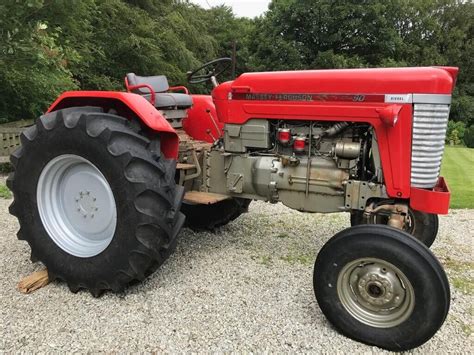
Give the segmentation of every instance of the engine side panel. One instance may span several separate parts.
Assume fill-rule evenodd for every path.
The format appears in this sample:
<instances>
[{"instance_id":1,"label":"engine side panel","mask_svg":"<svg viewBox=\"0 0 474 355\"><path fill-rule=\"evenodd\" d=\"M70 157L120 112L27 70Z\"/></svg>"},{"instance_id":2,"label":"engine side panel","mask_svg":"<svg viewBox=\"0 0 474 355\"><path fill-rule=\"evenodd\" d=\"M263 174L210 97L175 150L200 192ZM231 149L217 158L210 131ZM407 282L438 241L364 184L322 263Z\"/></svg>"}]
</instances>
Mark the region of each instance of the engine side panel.
<instances>
[{"instance_id":1,"label":"engine side panel","mask_svg":"<svg viewBox=\"0 0 474 355\"><path fill-rule=\"evenodd\" d=\"M412 118L412 104L403 104L398 116L398 121L394 127L388 126L381 120L379 111L388 105L381 103L328 103L300 104L290 102L286 103L250 103L242 104L232 100L227 102L228 109L219 106L219 101L215 100L218 111L227 110L230 117L244 117L241 124L251 119L293 120L297 122L301 120L335 122L341 121L367 123L373 127L376 133L380 150L381 161L388 195L394 198L409 198L410 194L411 166Z\"/></svg>"},{"instance_id":2,"label":"engine side panel","mask_svg":"<svg viewBox=\"0 0 474 355\"><path fill-rule=\"evenodd\" d=\"M343 122L327 122L252 120L243 125L227 124L224 129L225 135L222 146L216 146L208 153L204 170L206 176L204 190L212 192L250 199L259 199L273 203L280 202L293 209L309 212L336 212L354 209L364 209L366 204L365 198L386 197L381 176L377 176L376 169L366 169L363 165L368 163L370 145L372 141L372 127L364 124L350 124ZM282 130L290 135L288 142L282 142L279 135ZM356 180L362 177L373 182L358 185ZM303 145L296 146L298 140Z\"/></svg>"}]
</instances>

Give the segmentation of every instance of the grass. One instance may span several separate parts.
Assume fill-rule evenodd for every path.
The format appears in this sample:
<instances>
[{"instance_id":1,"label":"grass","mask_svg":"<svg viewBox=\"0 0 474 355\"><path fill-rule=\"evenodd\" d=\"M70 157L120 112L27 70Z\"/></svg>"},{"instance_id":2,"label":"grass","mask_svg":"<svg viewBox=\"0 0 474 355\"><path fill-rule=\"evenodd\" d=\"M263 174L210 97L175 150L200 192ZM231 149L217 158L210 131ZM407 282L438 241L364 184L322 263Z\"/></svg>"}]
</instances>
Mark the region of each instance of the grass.
<instances>
[{"instance_id":1,"label":"grass","mask_svg":"<svg viewBox=\"0 0 474 355\"><path fill-rule=\"evenodd\" d=\"M6 185L0 184L0 198L7 199L11 198L12 197L12 193L10 191L7 187Z\"/></svg>"},{"instance_id":2,"label":"grass","mask_svg":"<svg viewBox=\"0 0 474 355\"><path fill-rule=\"evenodd\" d=\"M447 146L445 151L441 173L446 179L451 190L451 208L474 208L474 148L456 147Z\"/></svg>"},{"instance_id":3,"label":"grass","mask_svg":"<svg viewBox=\"0 0 474 355\"><path fill-rule=\"evenodd\" d=\"M474 281L469 278L465 277L453 277L451 280L451 284L457 289L461 291L463 293L467 295L473 295L474 293Z\"/></svg>"},{"instance_id":4,"label":"grass","mask_svg":"<svg viewBox=\"0 0 474 355\"><path fill-rule=\"evenodd\" d=\"M312 254L308 254L304 255L288 255L280 257L280 259L289 263L292 265L298 264L307 265L312 265L314 262L314 255Z\"/></svg>"}]
</instances>

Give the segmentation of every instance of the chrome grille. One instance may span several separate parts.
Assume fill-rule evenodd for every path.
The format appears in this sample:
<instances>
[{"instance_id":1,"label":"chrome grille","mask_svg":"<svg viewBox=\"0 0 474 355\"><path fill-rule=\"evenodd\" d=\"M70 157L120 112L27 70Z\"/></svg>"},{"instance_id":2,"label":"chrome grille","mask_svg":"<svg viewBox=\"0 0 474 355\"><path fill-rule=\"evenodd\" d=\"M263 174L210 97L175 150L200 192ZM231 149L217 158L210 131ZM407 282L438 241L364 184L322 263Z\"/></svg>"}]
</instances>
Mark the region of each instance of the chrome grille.
<instances>
[{"instance_id":1,"label":"chrome grille","mask_svg":"<svg viewBox=\"0 0 474 355\"><path fill-rule=\"evenodd\" d=\"M433 188L436 184L440 173L441 163L444 151L446 133L450 109L450 105L432 104L415 104L414 107L411 169L411 185L415 187L424 188Z\"/></svg>"}]
</instances>

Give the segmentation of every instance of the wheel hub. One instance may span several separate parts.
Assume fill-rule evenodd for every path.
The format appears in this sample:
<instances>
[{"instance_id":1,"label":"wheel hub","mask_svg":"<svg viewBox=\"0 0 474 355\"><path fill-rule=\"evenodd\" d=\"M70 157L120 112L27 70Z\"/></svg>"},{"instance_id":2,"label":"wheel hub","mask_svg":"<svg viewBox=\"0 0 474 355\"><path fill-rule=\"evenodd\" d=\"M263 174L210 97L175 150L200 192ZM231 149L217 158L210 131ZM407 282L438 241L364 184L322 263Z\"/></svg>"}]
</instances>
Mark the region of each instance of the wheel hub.
<instances>
[{"instance_id":1,"label":"wheel hub","mask_svg":"<svg viewBox=\"0 0 474 355\"><path fill-rule=\"evenodd\" d=\"M85 218L94 218L96 213L98 212L97 202L97 198L91 195L90 191L81 191L75 199L77 206L77 211Z\"/></svg>"},{"instance_id":2,"label":"wheel hub","mask_svg":"<svg viewBox=\"0 0 474 355\"><path fill-rule=\"evenodd\" d=\"M61 155L50 161L42 171L37 188L37 199L39 213L44 227L53 241L62 249L72 255L85 258L97 255L107 248L114 236L116 227L117 213L114 195L106 179L99 169L89 161L77 155Z\"/></svg>"},{"instance_id":3,"label":"wheel hub","mask_svg":"<svg viewBox=\"0 0 474 355\"><path fill-rule=\"evenodd\" d=\"M398 325L408 318L412 311L414 306L414 293L413 288L404 274L397 268L393 265L383 260L372 258L360 259L350 263L343 268L340 273L338 279L338 294L341 302L348 312L361 322L373 326L383 328Z\"/></svg>"},{"instance_id":4,"label":"wheel hub","mask_svg":"<svg viewBox=\"0 0 474 355\"><path fill-rule=\"evenodd\" d=\"M372 269L359 270L363 273L362 274L357 283L357 291L363 300L369 304L369 305L391 307L399 303L401 299L400 295L404 294L405 291L397 276L383 268L375 269L372 264Z\"/></svg>"}]
</instances>

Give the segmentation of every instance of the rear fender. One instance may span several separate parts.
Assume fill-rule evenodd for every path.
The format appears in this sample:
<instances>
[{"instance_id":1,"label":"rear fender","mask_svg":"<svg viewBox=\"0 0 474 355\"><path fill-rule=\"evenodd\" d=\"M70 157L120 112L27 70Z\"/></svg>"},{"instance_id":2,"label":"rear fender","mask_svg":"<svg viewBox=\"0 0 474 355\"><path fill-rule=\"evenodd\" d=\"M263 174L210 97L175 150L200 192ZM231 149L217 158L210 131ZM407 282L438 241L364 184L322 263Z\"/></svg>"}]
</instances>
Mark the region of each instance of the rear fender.
<instances>
[{"instance_id":1,"label":"rear fender","mask_svg":"<svg viewBox=\"0 0 474 355\"><path fill-rule=\"evenodd\" d=\"M179 139L176 132L159 111L144 98L137 94L121 92L95 91L70 91L62 94L50 107L47 112L51 112L70 107L91 106L103 107L104 111L115 110L118 115L131 119L138 119L146 126L160 135L161 141L161 149L165 157L169 159L177 159L179 148Z\"/></svg>"}]
</instances>

